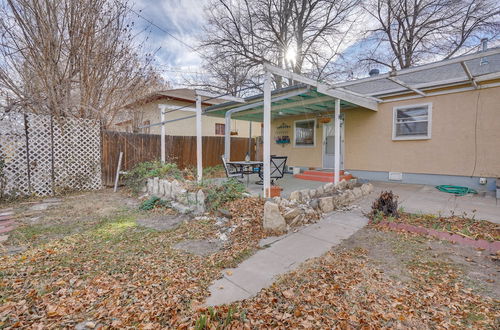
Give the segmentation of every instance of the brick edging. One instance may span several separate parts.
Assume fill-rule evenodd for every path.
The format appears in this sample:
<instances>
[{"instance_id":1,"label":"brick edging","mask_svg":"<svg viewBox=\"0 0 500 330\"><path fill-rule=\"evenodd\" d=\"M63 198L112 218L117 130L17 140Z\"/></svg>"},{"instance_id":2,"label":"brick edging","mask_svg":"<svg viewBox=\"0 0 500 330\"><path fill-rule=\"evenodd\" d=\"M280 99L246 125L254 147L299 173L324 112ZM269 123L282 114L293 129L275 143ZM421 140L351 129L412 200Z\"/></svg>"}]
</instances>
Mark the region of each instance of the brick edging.
<instances>
[{"instance_id":1,"label":"brick edging","mask_svg":"<svg viewBox=\"0 0 500 330\"><path fill-rule=\"evenodd\" d=\"M383 221L378 224L388 227L392 229L397 229L419 234L428 235L440 239L449 241L463 245L470 246L476 248L484 249L489 251L494 252L500 251L500 241L496 241L490 242L483 239L472 239L455 234L439 231L432 229L412 225L403 223L398 223Z\"/></svg>"}]
</instances>

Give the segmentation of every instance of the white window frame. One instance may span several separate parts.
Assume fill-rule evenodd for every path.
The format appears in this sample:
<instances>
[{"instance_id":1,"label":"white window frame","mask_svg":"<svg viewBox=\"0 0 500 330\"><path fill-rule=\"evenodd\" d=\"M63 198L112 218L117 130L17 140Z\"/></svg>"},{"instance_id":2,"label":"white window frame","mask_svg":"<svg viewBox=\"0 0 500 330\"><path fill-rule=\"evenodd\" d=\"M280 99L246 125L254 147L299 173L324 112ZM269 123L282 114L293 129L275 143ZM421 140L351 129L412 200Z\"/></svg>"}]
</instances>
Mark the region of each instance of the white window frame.
<instances>
[{"instance_id":1,"label":"white window frame","mask_svg":"<svg viewBox=\"0 0 500 330\"><path fill-rule=\"evenodd\" d=\"M316 118L312 118L314 119L308 119L298 120L294 121L293 132L293 144L294 148L312 148L316 147L316 130L317 132L316 125L317 125ZM313 144L311 145L296 145L296 123L303 122L307 122L310 121L314 121L313 130Z\"/></svg>"},{"instance_id":2,"label":"white window frame","mask_svg":"<svg viewBox=\"0 0 500 330\"><path fill-rule=\"evenodd\" d=\"M393 115L392 136L392 140L398 141L403 140L426 140L431 139L432 127L432 103L423 103L419 104L414 104L402 106L397 106L393 107ZM414 135L396 136L396 118L398 110L402 110L409 109L417 107L422 107L426 105L428 112L428 121L427 135Z\"/></svg>"}]
</instances>

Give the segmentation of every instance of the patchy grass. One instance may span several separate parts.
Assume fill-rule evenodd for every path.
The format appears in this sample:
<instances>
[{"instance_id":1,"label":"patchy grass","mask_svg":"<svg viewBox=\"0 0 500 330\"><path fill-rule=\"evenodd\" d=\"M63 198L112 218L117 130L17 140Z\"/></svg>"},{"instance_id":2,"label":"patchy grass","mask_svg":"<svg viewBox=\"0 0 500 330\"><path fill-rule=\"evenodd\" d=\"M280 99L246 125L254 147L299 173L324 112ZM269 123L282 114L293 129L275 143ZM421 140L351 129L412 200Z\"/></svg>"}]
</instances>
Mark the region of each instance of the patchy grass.
<instances>
[{"instance_id":1,"label":"patchy grass","mask_svg":"<svg viewBox=\"0 0 500 330\"><path fill-rule=\"evenodd\" d=\"M22 254L0 257L0 327L41 328L71 328L80 322L87 321L108 328L271 328L396 327L429 328L449 327L498 328L496 318L500 317L498 279L498 267L487 254L420 236L365 228L322 257L309 261L251 299L218 308L200 308L208 295L208 287L220 275L223 268L235 266L258 250L258 241L265 236L261 225L264 201L256 198L238 199L223 206L234 216L224 225L231 228L230 241L223 249L208 256L199 256L174 249L174 245L184 240L216 238L219 228L213 220L189 221L172 230L158 231L136 225L136 219L147 214L137 210L137 205L129 208L98 194L90 200L78 197L75 202L62 203L57 209L45 211L49 215L33 225L27 219L17 231L15 240L23 240L28 249Z\"/></svg>"}]
</instances>

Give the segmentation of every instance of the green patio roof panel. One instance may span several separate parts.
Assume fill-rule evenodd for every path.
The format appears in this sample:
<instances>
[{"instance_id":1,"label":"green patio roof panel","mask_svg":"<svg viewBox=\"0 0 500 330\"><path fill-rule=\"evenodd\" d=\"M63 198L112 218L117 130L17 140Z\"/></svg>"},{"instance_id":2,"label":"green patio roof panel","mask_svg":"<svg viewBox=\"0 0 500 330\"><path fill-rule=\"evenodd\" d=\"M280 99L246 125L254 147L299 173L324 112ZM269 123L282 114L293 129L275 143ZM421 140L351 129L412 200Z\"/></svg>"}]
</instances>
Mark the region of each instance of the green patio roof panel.
<instances>
[{"instance_id":1,"label":"green patio roof panel","mask_svg":"<svg viewBox=\"0 0 500 330\"><path fill-rule=\"evenodd\" d=\"M315 88L308 87L305 85L296 85L272 91L271 114L273 119L289 116L305 114L318 115L322 113L334 110L335 102L335 98L318 92ZM218 117L225 117L226 112L230 110L237 109L241 110L232 114L231 119L262 122L263 118L263 94L259 94L251 97L245 98L245 103L229 102L211 106L204 109L204 114L209 116ZM343 109L356 107L354 104L341 100L340 104Z\"/></svg>"}]
</instances>

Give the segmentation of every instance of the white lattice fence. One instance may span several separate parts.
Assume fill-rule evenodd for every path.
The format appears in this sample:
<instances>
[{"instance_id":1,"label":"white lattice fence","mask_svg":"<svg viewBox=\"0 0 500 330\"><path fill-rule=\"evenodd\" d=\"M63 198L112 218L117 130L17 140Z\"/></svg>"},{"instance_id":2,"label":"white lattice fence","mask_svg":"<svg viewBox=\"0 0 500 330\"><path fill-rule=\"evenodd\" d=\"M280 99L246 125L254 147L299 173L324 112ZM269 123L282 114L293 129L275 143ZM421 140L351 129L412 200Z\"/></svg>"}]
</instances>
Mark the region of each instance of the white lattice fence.
<instances>
[{"instance_id":1,"label":"white lattice fence","mask_svg":"<svg viewBox=\"0 0 500 330\"><path fill-rule=\"evenodd\" d=\"M43 195L51 195L62 191L73 190L86 190L99 189L101 185L101 138L99 124L90 120L70 118L54 119L47 115L23 114L16 113L0 114L0 162L1 168L0 195L24 195L28 194Z\"/></svg>"}]
</instances>

